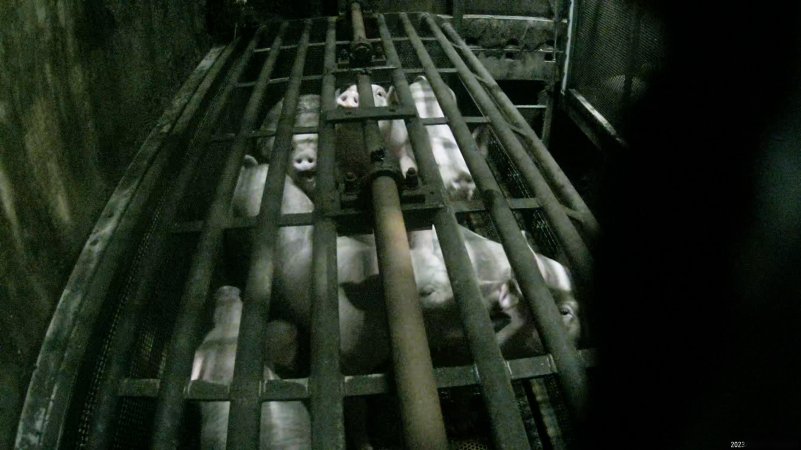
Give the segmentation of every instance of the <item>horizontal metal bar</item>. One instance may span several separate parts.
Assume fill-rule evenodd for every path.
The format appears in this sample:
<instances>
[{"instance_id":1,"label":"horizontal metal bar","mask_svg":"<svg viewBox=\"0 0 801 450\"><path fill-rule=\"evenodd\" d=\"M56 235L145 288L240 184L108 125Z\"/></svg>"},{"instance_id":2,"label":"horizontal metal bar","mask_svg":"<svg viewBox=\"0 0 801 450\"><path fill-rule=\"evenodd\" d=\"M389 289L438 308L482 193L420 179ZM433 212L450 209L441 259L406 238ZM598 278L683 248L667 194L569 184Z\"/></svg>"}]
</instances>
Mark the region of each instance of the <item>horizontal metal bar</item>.
<instances>
[{"instance_id":1,"label":"horizontal metal bar","mask_svg":"<svg viewBox=\"0 0 801 450\"><path fill-rule=\"evenodd\" d=\"M310 42L308 47L315 47L324 46L326 42ZM282 45L280 50L289 50L293 49L297 47L297 45ZM267 48L258 48L254 50L254 53L260 53L269 52L270 48L266 47ZM351 41L345 40L336 41L336 45L346 45L351 43ZM376 43L382 40L379 38L367 38L366 40L367 42ZM392 41L408 41L408 37L394 37ZM424 37L420 40L427 41L435 41L435 38L428 37Z\"/></svg>"},{"instance_id":2,"label":"horizontal metal bar","mask_svg":"<svg viewBox=\"0 0 801 450\"><path fill-rule=\"evenodd\" d=\"M355 122L359 122L367 120L392 120L416 117L418 111L413 107L405 107L401 108L393 106L388 107L371 107L349 108L341 108L326 112L324 120L332 123Z\"/></svg>"},{"instance_id":3,"label":"horizontal metal bar","mask_svg":"<svg viewBox=\"0 0 801 450\"><path fill-rule=\"evenodd\" d=\"M255 139L275 136L276 130L266 129L268 130L252 131L246 135L246 139ZM317 134L319 130L317 126L305 126L301 127L294 127L291 134ZM430 118L420 119L423 125L428 126L447 124L448 120L445 116L438 118ZM212 137L210 142L221 142L232 141L238 136L234 133L226 133ZM483 116L468 116L464 118L466 123L471 124L483 124L490 123L489 119ZM352 121L361 120L354 118ZM407 111L404 114L411 112Z\"/></svg>"},{"instance_id":4,"label":"horizontal metal bar","mask_svg":"<svg viewBox=\"0 0 801 450\"><path fill-rule=\"evenodd\" d=\"M543 109L541 110L547 109L547 105L536 104L528 105L517 105L517 104L513 106L519 110L534 110Z\"/></svg>"},{"instance_id":5,"label":"horizontal metal bar","mask_svg":"<svg viewBox=\"0 0 801 450\"><path fill-rule=\"evenodd\" d=\"M441 208L441 205L429 204L411 204L401 205L405 220L415 223L421 221L415 216L422 215L429 215ZM305 226L314 224L314 217L313 213L282 214L279 223L279 227L294 226ZM455 201L450 204L456 214L484 212L488 211L481 199L467 201ZM518 211L532 210L542 208L536 198L518 198L516 199L508 199L510 209ZM363 218L364 210L351 208L343 208L329 215L337 221L359 220ZM171 233L177 234L196 233L200 231L203 224L202 220L177 223L171 229ZM225 228L229 229L250 228L256 225L256 216L252 217L238 217L230 218ZM578 214L574 211L565 209L569 216L578 218ZM419 226L430 226L430 222ZM369 223L364 227L372 227Z\"/></svg>"},{"instance_id":6,"label":"horizontal metal bar","mask_svg":"<svg viewBox=\"0 0 801 450\"><path fill-rule=\"evenodd\" d=\"M263 382L260 391L260 401L303 400L310 397L307 378L268 380ZM392 392L394 388L389 374L383 373L369 374L343 377L344 395L351 396L372 395ZM512 380L536 378L556 374L551 355L540 355L532 357L508 360L506 364ZM434 368L435 378L439 389L477 385L479 381L473 365ZM230 397L228 385L196 380L187 383L185 391L185 399L195 401L228 401ZM118 396L153 398L158 395L160 381L156 379L139 379L127 378L120 381L117 390ZM579 350L580 359L586 368L596 367L598 363L596 349Z\"/></svg>"}]
</instances>

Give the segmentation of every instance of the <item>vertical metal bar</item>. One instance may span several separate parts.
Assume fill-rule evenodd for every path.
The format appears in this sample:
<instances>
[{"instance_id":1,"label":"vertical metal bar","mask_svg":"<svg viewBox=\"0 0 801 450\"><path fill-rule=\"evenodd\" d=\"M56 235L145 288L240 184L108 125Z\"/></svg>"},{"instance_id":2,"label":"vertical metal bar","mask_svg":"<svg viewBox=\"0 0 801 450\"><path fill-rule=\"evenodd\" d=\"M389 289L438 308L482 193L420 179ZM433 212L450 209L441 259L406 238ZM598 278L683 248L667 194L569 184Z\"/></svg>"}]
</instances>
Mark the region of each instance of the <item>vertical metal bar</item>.
<instances>
[{"instance_id":1,"label":"vertical metal bar","mask_svg":"<svg viewBox=\"0 0 801 450\"><path fill-rule=\"evenodd\" d=\"M405 226L401 212L398 194L394 179L387 176L379 176L372 182L372 197L374 212L376 242L379 264L386 300L386 310L391 339L394 370L406 446L411 449L447 449L448 447L425 329L411 262Z\"/></svg>"},{"instance_id":2,"label":"vertical metal bar","mask_svg":"<svg viewBox=\"0 0 801 450\"><path fill-rule=\"evenodd\" d=\"M457 70L461 79L483 111L491 121L493 129L529 186L538 198L547 217L566 254L576 282L580 291L586 292L591 280L592 264L592 257L586 245L547 182L506 121L503 115L458 54L430 15L426 14L425 21L431 29L440 45ZM500 91L500 87L492 81L491 75L487 80L494 90ZM537 140L542 154L549 154L541 142ZM516 110L510 101L511 110ZM558 167L554 161L553 166Z\"/></svg>"},{"instance_id":3,"label":"vertical metal bar","mask_svg":"<svg viewBox=\"0 0 801 450\"><path fill-rule=\"evenodd\" d=\"M318 163L315 220L313 239L313 275L310 337L311 343L310 391L311 435L312 448L316 450L345 449L343 409L343 388L340 364L340 346L337 271L337 243L336 225L330 214L336 208L335 157L335 125L324 120L328 112L335 109L336 57L336 17L330 17L328 21L324 58L324 69L321 93L321 110L319 128Z\"/></svg>"},{"instance_id":4,"label":"vertical metal bar","mask_svg":"<svg viewBox=\"0 0 801 450\"><path fill-rule=\"evenodd\" d=\"M452 130L472 175L502 239L503 246L522 291L534 314L534 319L546 349L552 355L569 406L576 417L583 419L586 407L586 376L577 351L568 340L565 329L561 326L561 317L539 271L535 260L507 202L503 195L486 162L480 154L455 100L451 96L449 89L437 71L433 69L434 64L406 14L400 14L405 30L423 66L434 93L448 119Z\"/></svg>"},{"instance_id":5,"label":"vertical metal bar","mask_svg":"<svg viewBox=\"0 0 801 450\"><path fill-rule=\"evenodd\" d=\"M454 26L457 31L461 33L463 25L464 5L464 0L452 0L452 13Z\"/></svg>"},{"instance_id":6,"label":"vertical metal bar","mask_svg":"<svg viewBox=\"0 0 801 450\"><path fill-rule=\"evenodd\" d=\"M110 448L113 435L112 425L118 403L117 386L130 362L131 352L142 311L150 295L156 278L155 273L161 265L169 234L169 227L174 221L177 206L189 185L197 167L197 162L205 152L210 137L228 99L235 88L236 81L240 76L253 53L251 52L243 55L226 78L226 84L204 122L203 126L194 140L198 145L190 145L177 178L175 179L168 197L158 209L165 212L156 218L150 229L155 233L145 251L148 259L135 276L133 286L129 289L130 297L121 311L121 321L109 347L104 379L98 390L99 398L93 412L89 443L90 447L103 449ZM208 91L211 87L237 45L237 41L228 45L198 89L199 93ZM176 127L177 131L189 128L189 123L196 120L201 107L199 99L193 98L182 114ZM188 138L170 142L174 145L186 145Z\"/></svg>"},{"instance_id":7,"label":"vertical metal bar","mask_svg":"<svg viewBox=\"0 0 801 450\"><path fill-rule=\"evenodd\" d=\"M447 449L448 445L427 338L410 256L405 224L400 207L400 202L396 180L381 170L374 177L371 184L371 192L375 231L376 248L386 303L386 311L393 357L393 365L406 447L414 449ZM382 138L377 122L370 120L364 126L365 144L371 155L379 155L381 159L391 157L384 147ZM374 107L372 88L369 75L362 73L357 76L361 107ZM354 23L354 39L358 26Z\"/></svg>"},{"instance_id":8,"label":"vertical metal bar","mask_svg":"<svg viewBox=\"0 0 801 450\"><path fill-rule=\"evenodd\" d=\"M261 70L258 81L248 102L240 131L233 144L231 154L227 159L201 232L182 295L176 324L170 344L160 389L154 424L153 447L159 450L175 449L178 445L178 432L183 416L183 389L189 378L204 304L208 296L209 284L227 220L230 202L247 145L247 135L253 128L270 75L276 62L286 26L283 23L272 45L270 53ZM252 54L258 39L254 38L245 51ZM262 27L257 34L261 34Z\"/></svg>"},{"instance_id":9,"label":"vertical metal bar","mask_svg":"<svg viewBox=\"0 0 801 450\"><path fill-rule=\"evenodd\" d=\"M520 449L529 448L522 417L518 408L507 368L496 342L491 321L481 299L481 293L475 272L465 248L464 239L461 233L452 208L446 201L445 207L436 212L433 218L455 296L458 304L471 353L474 359L484 399L491 422L495 447L499 449ZM410 118L406 123L419 171L424 180L439 190L441 198L446 199L443 184L431 148L427 132L418 118ZM383 15L378 15L378 25L388 65L396 67L392 72L393 85L404 107L415 104L397 52Z\"/></svg>"},{"instance_id":10,"label":"vertical metal bar","mask_svg":"<svg viewBox=\"0 0 801 450\"><path fill-rule=\"evenodd\" d=\"M228 427L227 448L231 450L251 448L259 448L261 416L260 388L263 380L265 328L268 320L272 284L275 265L275 252L287 166L292 144L292 134L308 46L312 21L307 19L300 39L286 92L282 111L277 127L277 132L258 218L253 234L251 259L243 299L243 305L233 378L230 391L231 397ZM256 128L256 114L248 115L249 108L246 113L246 119L243 129L252 130ZM260 79L256 87L266 86L269 76L268 72L265 80Z\"/></svg>"},{"instance_id":11,"label":"vertical metal bar","mask_svg":"<svg viewBox=\"0 0 801 450\"><path fill-rule=\"evenodd\" d=\"M568 12L568 35L566 45L565 65L561 83L561 94L565 96L568 86L570 74L571 64L575 51L575 46L578 17L575 14L580 7L578 4L581 0L568 0L570 4Z\"/></svg>"},{"instance_id":12,"label":"vertical metal bar","mask_svg":"<svg viewBox=\"0 0 801 450\"><path fill-rule=\"evenodd\" d=\"M565 204L579 213L581 217L581 228L588 240L592 241L598 238L599 230L599 224L592 213L548 150L522 115L498 85L487 70L469 48L462 38L447 23L442 26L449 36L459 47L474 71L487 82L487 88L505 115L511 119L513 124L523 131L522 135L529 149L548 180L550 186Z\"/></svg>"},{"instance_id":13,"label":"vertical metal bar","mask_svg":"<svg viewBox=\"0 0 801 450\"><path fill-rule=\"evenodd\" d=\"M559 33L561 18L561 0L556 0L553 5L554 14L553 19L553 68L551 72L551 77L547 85L548 93L548 97L544 114L542 130L542 141L544 146L548 147L550 144L550 140L554 111L556 101L557 89L560 71L559 67L560 61L558 47L559 49ZM458 27L456 30L458 34Z\"/></svg>"},{"instance_id":14,"label":"vertical metal bar","mask_svg":"<svg viewBox=\"0 0 801 450\"><path fill-rule=\"evenodd\" d=\"M366 39L366 33L364 25L360 2L354 0L351 4L351 14L353 33L353 41L358 41Z\"/></svg>"}]
</instances>

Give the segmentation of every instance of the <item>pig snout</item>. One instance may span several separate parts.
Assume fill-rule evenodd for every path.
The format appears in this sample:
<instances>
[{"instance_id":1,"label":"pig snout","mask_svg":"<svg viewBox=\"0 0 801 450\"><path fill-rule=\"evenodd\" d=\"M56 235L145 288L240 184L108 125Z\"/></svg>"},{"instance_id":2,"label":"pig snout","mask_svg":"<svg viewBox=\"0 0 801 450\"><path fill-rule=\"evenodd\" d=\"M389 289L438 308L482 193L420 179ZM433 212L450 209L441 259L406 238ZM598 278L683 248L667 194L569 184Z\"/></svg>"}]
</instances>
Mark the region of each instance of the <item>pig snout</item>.
<instances>
[{"instance_id":1,"label":"pig snout","mask_svg":"<svg viewBox=\"0 0 801 450\"><path fill-rule=\"evenodd\" d=\"M316 168L316 153L309 151L303 151L296 154L293 159L293 167L297 173L302 173L313 172Z\"/></svg>"},{"instance_id":2,"label":"pig snout","mask_svg":"<svg viewBox=\"0 0 801 450\"><path fill-rule=\"evenodd\" d=\"M359 97L358 92L352 89L348 89L337 97L337 106L348 108L354 108L358 107L359 103Z\"/></svg>"}]
</instances>

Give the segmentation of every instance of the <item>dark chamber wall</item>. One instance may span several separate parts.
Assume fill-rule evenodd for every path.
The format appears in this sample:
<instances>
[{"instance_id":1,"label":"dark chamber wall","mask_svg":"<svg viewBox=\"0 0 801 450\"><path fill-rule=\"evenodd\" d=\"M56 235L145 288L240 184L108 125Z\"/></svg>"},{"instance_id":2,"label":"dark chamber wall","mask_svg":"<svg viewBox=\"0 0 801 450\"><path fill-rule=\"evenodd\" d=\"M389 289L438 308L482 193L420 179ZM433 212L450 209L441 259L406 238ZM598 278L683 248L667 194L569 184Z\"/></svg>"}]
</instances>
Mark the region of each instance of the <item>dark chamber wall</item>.
<instances>
[{"instance_id":1,"label":"dark chamber wall","mask_svg":"<svg viewBox=\"0 0 801 450\"><path fill-rule=\"evenodd\" d=\"M206 31L205 3L187 0L130 2L119 0L1 2L0 16L0 306L0 448L11 448L21 405L49 319L80 250L99 213L127 165L168 102L212 43Z\"/></svg>"}]
</instances>

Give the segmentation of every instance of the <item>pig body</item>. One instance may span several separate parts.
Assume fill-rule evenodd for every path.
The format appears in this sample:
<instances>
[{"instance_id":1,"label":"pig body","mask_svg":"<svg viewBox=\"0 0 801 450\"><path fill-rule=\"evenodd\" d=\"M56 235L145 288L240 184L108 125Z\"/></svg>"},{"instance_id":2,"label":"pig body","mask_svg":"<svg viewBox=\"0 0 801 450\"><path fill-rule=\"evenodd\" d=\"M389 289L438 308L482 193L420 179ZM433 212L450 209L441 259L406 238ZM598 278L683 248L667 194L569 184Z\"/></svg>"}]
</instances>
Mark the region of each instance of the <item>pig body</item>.
<instances>
[{"instance_id":1,"label":"pig body","mask_svg":"<svg viewBox=\"0 0 801 450\"><path fill-rule=\"evenodd\" d=\"M224 285L215 292L216 307L214 317L214 327L206 336L196 351L193 366L192 379L222 384L230 384L233 378L237 344L242 305L239 288ZM298 450L310 447L310 421L308 413L301 402L266 402L262 404L260 443L260 449L275 449ZM229 402L202 402L201 407L201 448L205 450L226 449L229 408ZM286 337L286 324L268 323L267 359L272 354L282 354L286 350L279 347L282 342L280 337ZM266 365L264 371L264 379L277 379L277 375ZM270 339L271 335L277 339Z\"/></svg>"},{"instance_id":2,"label":"pig body","mask_svg":"<svg viewBox=\"0 0 801 450\"><path fill-rule=\"evenodd\" d=\"M426 127L432 151L449 198L453 200L468 200L473 197L476 187L468 168L449 126L443 124ZM445 116L427 79L423 76L419 76L409 86L419 118L439 118ZM399 158L403 174L407 171L409 167L416 167L416 162L404 120L393 120L387 139L388 145ZM390 103L398 103L397 97L390 92ZM455 94L450 90L451 94L455 100Z\"/></svg>"},{"instance_id":3,"label":"pig body","mask_svg":"<svg viewBox=\"0 0 801 450\"><path fill-rule=\"evenodd\" d=\"M514 278L511 266L501 244L486 238L464 227L460 227L471 262L476 272L486 306L491 313L500 314L509 319L509 324L499 331L496 336L503 352L506 357L520 357L544 353L544 348L534 325L533 318ZM561 263L532 251L539 270L561 313L564 325L571 341L576 344L580 336L579 307L572 293L572 283L568 270ZM442 255L436 236L432 231L434 248L440 259Z\"/></svg>"}]
</instances>

